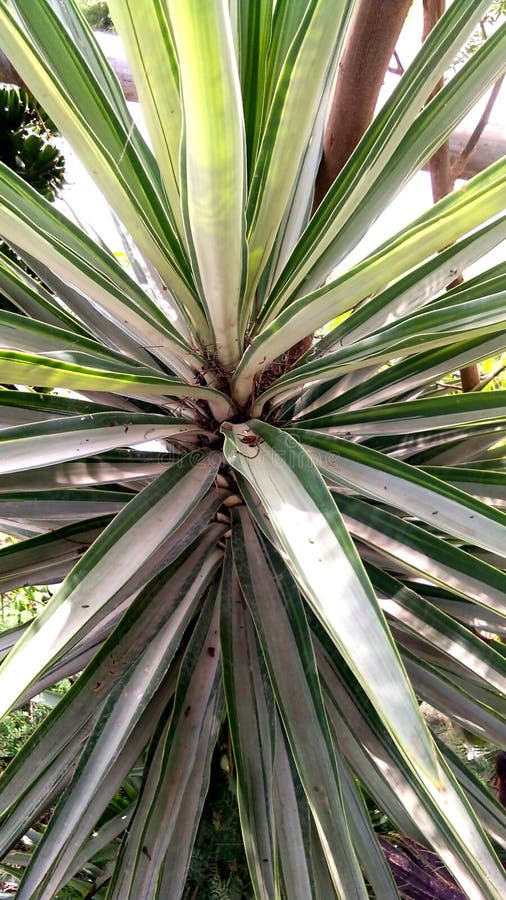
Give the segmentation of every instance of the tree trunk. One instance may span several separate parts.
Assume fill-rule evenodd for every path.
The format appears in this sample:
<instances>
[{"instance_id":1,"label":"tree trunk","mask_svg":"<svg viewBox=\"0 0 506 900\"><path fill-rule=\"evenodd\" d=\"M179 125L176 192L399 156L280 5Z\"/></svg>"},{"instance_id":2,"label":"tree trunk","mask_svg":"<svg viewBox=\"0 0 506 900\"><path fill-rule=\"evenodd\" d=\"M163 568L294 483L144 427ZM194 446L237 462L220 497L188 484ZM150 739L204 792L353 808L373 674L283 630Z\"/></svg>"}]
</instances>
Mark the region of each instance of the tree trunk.
<instances>
[{"instance_id":1,"label":"tree trunk","mask_svg":"<svg viewBox=\"0 0 506 900\"><path fill-rule=\"evenodd\" d=\"M454 187L454 179L451 167L449 142L445 141L429 161L429 168L433 199L435 203L453 191ZM445 11L446 0L423 0L424 18L422 40L425 41L428 35ZM480 385L480 371L478 365L472 364L461 369L460 373L462 392L472 391ZM449 289L463 283L463 276L459 276L446 288ZM433 93L437 93L443 86L445 80L441 79L438 83Z\"/></svg>"},{"instance_id":2,"label":"tree trunk","mask_svg":"<svg viewBox=\"0 0 506 900\"><path fill-rule=\"evenodd\" d=\"M381 88L412 0L391 0L387 3L379 3L374 0L361 0L355 15L340 65L324 135L323 155L316 182L314 208L316 209L360 140L372 120Z\"/></svg>"}]
</instances>

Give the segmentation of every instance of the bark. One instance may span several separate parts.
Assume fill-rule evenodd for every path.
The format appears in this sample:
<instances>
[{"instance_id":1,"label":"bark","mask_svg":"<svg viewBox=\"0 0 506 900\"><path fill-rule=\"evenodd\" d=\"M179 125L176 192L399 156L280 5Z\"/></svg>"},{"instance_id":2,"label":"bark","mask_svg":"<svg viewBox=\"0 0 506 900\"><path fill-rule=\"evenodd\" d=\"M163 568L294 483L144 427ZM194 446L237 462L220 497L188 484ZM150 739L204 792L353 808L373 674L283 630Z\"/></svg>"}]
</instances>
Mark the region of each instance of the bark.
<instances>
[{"instance_id":1,"label":"bark","mask_svg":"<svg viewBox=\"0 0 506 900\"><path fill-rule=\"evenodd\" d=\"M323 156L316 182L314 208L316 209L331 185L355 148L373 118L378 96L412 0L391 0L387 3L378 4L375 0L361 0L354 18L341 62L324 136Z\"/></svg>"},{"instance_id":2,"label":"bark","mask_svg":"<svg viewBox=\"0 0 506 900\"><path fill-rule=\"evenodd\" d=\"M503 74L494 85L490 94L483 112L477 125L469 136L456 157L452 156L452 152L455 148L450 141L451 175L454 180L461 177L468 178L472 176L466 173L469 161L475 158L475 153L484 147L484 133L489 121L492 110L499 95L505 77ZM491 160L481 167L484 168L506 153L506 147L503 146L502 151L498 146L496 155ZM486 139L490 140L490 135L486 135Z\"/></svg>"},{"instance_id":3,"label":"bark","mask_svg":"<svg viewBox=\"0 0 506 900\"><path fill-rule=\"evenodd\" d=\"M453 191L455 181L451 165L449 144L447 140L436 152L429 162L429 168L433 199L435 203ZM422 40L424 41L445 11L446 0L423 0L424 15ZM474 390L480 385L480 371L478 365L473 364L460 370L462 392L468 392ZM460 275L446 289L450 289L464 282ZM433 93L437 93L443 86L444 82L442 79L437 85Z\"/></svg>"},{"instance_id":4,"label":"bark","mask_svg":"<svg viewBox=\"0 0 506 900\"><path fill-rule=\"evenodd\" d=\"M429 162L429 168L433 198L435 203L451 192L454 186L454 182L451 172L449 144L447 140L439 148ZM423 0L423 24L422 43L426 40L428 35L445 11L446 0ZM444 86L444 79L441 77L427 102Z\"/></svg>"},{"instance_id":5,"label":"bark","mask_svg":"<svg viewBox=\"0 0 506 900\"><path fill-rule=\"evenodd\" d=\"M480 370L478 364L472 364L461 369L460 372L461 387L463 392L469 392L474 390L480 385L481 381ZM462 283L463 279L461 279L458 283Z\"/></svg>"},{"instance_id":6,"label":"bark","mask_svg":"<svg viewBox=\"0 0 506 900\"><path fill-rule=\"evenodd\" d=\"M8 85L13 85L25 88L26 90L26 86L20 76L11 64L2 50L0 48L0 83L4 83Z\"/></svg>"}]
</instances>

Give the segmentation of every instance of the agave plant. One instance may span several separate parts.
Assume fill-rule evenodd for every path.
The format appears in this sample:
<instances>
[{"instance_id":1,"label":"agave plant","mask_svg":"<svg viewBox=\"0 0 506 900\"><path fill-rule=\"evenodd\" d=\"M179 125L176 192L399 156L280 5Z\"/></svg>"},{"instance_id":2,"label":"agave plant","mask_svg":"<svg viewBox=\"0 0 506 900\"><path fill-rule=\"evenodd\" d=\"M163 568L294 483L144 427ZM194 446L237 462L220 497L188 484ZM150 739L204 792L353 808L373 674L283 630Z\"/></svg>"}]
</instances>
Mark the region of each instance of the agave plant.
<instances>
[{"instance_id":1,"label":"agave plant","mask_svg":"<svg viewBox=\"0 0 506 900\"><path fill-rule=\"evenodd\" d=\"M6 54L90 171L144 260L138 276L4 166L0 166L1 235L44 281L47 289L6 258L0 260L0 287L20 312L0 314L0 396L0 517L3 529L22 539L0 551L0 591L26 584L62 583L33 623L2 636L1 713L15 707L67 675L80 675L6 771L0 784L0 853L20 876L19 900L56 898L115 839L119 847L87 895L116 900L181 897L208 784L211 760L223 722L227 723L243 839L255 898L394 898L398 892L364 806L360 783L406 838L434 849L469 898L504 898L506 881L496 850L506 847L504 812L491 793L432 738L418 708L422 698L471 731L505 746L505 661L501 643L484 641L476 631L506 632L504 392L445 393L444 374L506 349L506 266L500 265L445 293L447 284L505 237L506 161L496 163L352 266L345 260L378 215L504 69L505 29L497 29L430 103L433 89L489 5L486 0L453 0L312 218L312 197L327 107L355 4L350 0L205 0L113 0L110 10L125 46L145 117L149 143L135 125L117 82L73 0L14 0L0 3L0 42ZM143 772L139 793L115 817L103 813L139 763ZM52 816L32 854L5 855L48 808Z\"/></svg>"}]
</instances>

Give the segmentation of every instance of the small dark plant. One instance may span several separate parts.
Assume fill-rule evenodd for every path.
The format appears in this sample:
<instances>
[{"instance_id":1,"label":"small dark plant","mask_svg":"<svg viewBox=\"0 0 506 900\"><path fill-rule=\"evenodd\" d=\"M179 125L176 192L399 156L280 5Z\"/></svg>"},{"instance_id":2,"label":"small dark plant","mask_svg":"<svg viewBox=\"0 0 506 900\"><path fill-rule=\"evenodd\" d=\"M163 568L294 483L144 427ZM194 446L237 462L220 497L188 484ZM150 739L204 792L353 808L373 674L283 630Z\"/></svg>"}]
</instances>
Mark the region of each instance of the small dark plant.
<instances>
[{"instance_id":1,"label":"small dark plant","mask_svg":"<svg viewBox=\"0 0 506 900\"><path fill-rule=\"evenodd\" d=\"M113 29L113 23L109 13L108 3L103 0L79 0L79 5L83 14L92 30L108 31Z\"/></svg>"},{"instance_id":2,"label":"small dark plant","mask_svg":"<svg viewBox=\"0 0 506 900\"><path fill-rule=\"evenodd\" d=\"M26 181L48 200L54 200L58 190L63 186L65 165L63 155L54 141L54 127L49 119L30 95L22 88L7 87L0 89L0 160Z\"/></svg>"}]
</instances>

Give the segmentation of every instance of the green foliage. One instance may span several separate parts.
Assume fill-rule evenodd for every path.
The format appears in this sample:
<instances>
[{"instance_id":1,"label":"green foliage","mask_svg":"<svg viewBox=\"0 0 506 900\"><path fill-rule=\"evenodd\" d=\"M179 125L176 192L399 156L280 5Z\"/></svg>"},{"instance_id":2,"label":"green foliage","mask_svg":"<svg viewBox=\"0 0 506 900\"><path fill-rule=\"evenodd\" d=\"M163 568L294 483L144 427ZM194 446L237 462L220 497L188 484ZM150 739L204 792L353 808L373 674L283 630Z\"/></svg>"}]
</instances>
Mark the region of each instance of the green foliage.
<instances>
[{"instance_id":1,"label":"green foliage","mask_svg":"<svg viewBox=\"0 0 506 900\"><path fill-rule=\"evenodd\" d=\"M246 900L252 897L251 884L242 842L237 800L235 779L226 770L229 765L226 754L226 746L220 743L216 749L211 769L210 788L207 796L195 842L184 895L185 899L197 897L202 900Z\"/></svg>"},{"instance_id":2,"label":"green foliage","mask_svg":"<svg viewBox=\"0 0 506 900\"><path fill-rule=\"evenodd\" d=\"M32 735L38 725L49 711L41 704L30 704L29 709L21 709L14 711L0 723L0 770L4 769L9 761L14 758L28 738Z\"/></svg>"},{"instance_id":3,"label":"green foliage","mask_svg":"<svg viewBox=\"0 0 506 900\"><path fill-rule=\"evenodd\" d=\"M31 702L25 707L13 711L0 722L0 771L4 769L10 760L14 758L26 741L34 733L39 723L46 717L49 707L39 699L39 702ZM0 634L4 631L30 621L39 613L52 594L47 587L28 586L0 595ZM53 690L59 694L65 694L71 684L67 679L54 685ZM0 535L0 544L11 545L12 541L5 536Z\"/></svg>"},{"instance_id":4,"label":"green foliage","mask_svg":"<svg viewBox=\"0 0 506 900\"><path fill-rule=\"evenodd\" d=\"M89 25L93 30L106 31L110 31L114 28L109 12L108 3L103 0L78 0L78 4Z\"/></svg>"},{"instance_id":5,"label":"green foliage","mask_svg":"<svg viewBox=\"0 0 506 900\"><path fill-rule=\"evenodd\" d=\"M22 88L0 88L0 160L49 200L53 200L63 183L65 166L63 155L58 147L52 140L54 133L52 123L28 93Z\"/></svg>"},{"instance_id":6,"label":"green foliage","mask_svg":"<svg viewBox=\"0 0 506 900\"><path fill-rule=\"evenodd\" d=\"M485 15L481 20L479 25L471 35L456 60L456 64L461 64L481 46L486 39L489 33L504 21L506 17L506 4L505 0L495 0L491 4Z\"/></svg>"},{"instance_id":7,"label":"green foliage","mask_svg":"<svg viewBox=\"0 0 506 900\"><path fill-rule=\"evenodd\" d=\"M506 892L504 869L494 847L506 847L505 813L490 790L432 736L419 710L421 699L496 746L506 744L503 644L480 636L506 634L505 391L456 392L446 378L464 366L506 353L506 268L501 264L448 291L448 284L505 239L506 161L499 161L352 266L346 259L376 218L504 69L506 27L495 29L435 97L432 92L489 6L484 0L454 0L311 218L313 194L330 94L349 32L353 3L322 0L225 4L219 0L110 0L142 103L149 144L134 123L116 80L72 0L0 3L0 44L88 167L118 218L131 268L51 205L8 167L0 164L0 234L49 288L0 255L0 286L12 306L0 318L0 434L0 520L19 541L0 550L0 591L10 595L21 587L49 583L57 589L30 624L1 636L0 713L8 714L66 676L71 686L19 751L0 781L0 859L18 879L18 900L51 900L70 890L112 900L248 895L263 899L396 897L390 850L375 829L391 822L420 859L435 852L468 895L502 900ZM17 843L46 814L47 823L26 853L15 856ZM234 784L219 769L223 733ZM235 847L238 820L244 855Z\"/></svg>"},{"instance_id":8,"label":"green foliage","mask_svg":"<svg viewBox=\"0 0 506 900\"><path fill-rule=\"evenodd\" d=\"M64 182L65 170L64 157L54 140L56 131L55 126L42 108L31 95L22 89L14 87L2 87L0 91L0 161L26 181L45 198L51 201L55 199ZM16 253L3 242L0 242L0 250L3 256L18 264L20 260ZM17 307L0 290L0 308L10 311L16 311Z\"/></svg>"},{"instance_id":9,"label":"green foliage","mask_svg":"<svg viewBox=\"0 0 506 900\"><path fill-rule=\"evenodd\" d=\"M0 594L0 629L7 629L26 623L35 617L42 609L44 605L50 598L51 594L47 587L38 587L29 585L25 588L19 588L5 594Z\"/></svg>"},{"instance_id":10,"label":"green foliage","mask_svg":"<svg viewBox=\"0 0 506 900\"><path fill-rule=\"evenodd\" d=\"M503 353L497 357L484 361L481 366L482 382L484 382L484 390L504 390L506 387L506 354Z\"/></svg>"},{"instance_id":11,"label":"green foliage","mask_svg":"<svg viewBox=\"0 0 506 900\"><path fill-rule=\"evenodd\" d=\"M0 632L28 622L36 616L51 597L51 592L47 586L26 585L4 593L0 593ZM12 547L17 541L10 536L0 533L0 547Z\"/></svg>"}]
</instances>

